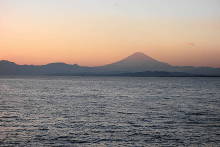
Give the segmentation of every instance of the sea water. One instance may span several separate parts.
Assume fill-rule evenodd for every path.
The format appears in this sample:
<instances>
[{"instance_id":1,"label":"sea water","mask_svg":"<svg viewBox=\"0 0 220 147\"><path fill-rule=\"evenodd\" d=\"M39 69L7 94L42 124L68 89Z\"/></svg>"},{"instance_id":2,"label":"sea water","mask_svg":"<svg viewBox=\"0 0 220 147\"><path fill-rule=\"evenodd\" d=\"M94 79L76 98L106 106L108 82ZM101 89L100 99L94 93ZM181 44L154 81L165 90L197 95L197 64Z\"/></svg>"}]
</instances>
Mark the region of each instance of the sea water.
<instances>
[{"instance_id":1,"label":"sea water","mask_svg":"<svg viewBox=\"0 0 220 147\"><path fill-rule=\"evenodd\" d=\"M183 78L147 77L140 78L130 77L0 77L0 146L197 146L220 146L220 78L198 78L187 77Z\"/></svg>"}]
</instances>

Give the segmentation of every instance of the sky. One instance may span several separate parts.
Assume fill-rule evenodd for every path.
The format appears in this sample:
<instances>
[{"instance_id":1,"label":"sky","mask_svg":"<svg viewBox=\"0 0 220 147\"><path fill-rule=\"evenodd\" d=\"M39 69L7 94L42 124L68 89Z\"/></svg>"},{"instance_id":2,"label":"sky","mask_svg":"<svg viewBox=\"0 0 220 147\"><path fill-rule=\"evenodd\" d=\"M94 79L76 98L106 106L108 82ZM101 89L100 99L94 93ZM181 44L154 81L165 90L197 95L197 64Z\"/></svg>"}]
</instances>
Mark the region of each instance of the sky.
<instances>
[{"instance_id":1,"label":"sky","mask_svg":"<svg viewBox=\"0 0 220 147\"><path fill-rule=\"evenodd\" d=\"M54 62L63 62L71 64L77 64L85 66L94 66L108 64L121 59L135 52L142 52L154 58L168 63L172 65L210 66L215 67L220 67L220 0L0 0L0 60L7 60L15 62L19 64L30 64L39 65Z\"/></svg>"}]
</instances>

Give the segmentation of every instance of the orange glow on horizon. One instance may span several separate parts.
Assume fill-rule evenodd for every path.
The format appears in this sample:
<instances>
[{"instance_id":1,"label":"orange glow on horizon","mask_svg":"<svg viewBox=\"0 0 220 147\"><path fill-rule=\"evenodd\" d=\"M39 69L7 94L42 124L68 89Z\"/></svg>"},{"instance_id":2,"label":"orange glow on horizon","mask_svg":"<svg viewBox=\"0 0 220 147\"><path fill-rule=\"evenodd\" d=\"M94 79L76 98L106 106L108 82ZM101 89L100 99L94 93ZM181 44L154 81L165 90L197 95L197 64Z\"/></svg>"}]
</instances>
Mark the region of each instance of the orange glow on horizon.
<instances>
[{"instance_id":1,"label":"orange glow on horizon","mask_svg":"<svg viewBox=\"0 0 220 147\"><path fill-rule=\"evenodd\" d=\"M39 11L28 13L22 12L16 13L16 10L5 7L2 14L0 9L0 60L7 60L15 62L19 64L31 64L40 65L55 62L63 62L71 64L77 64L85 66L95 66L108 64L119 60L137 51L142 52L154 58L172 65L181 65L204 66L220 67L220 19L211 19L206 18L202 19L183 19L163 17L127 16L123 14L117 15L113 13L99 14L88 14L84 13L80 14L69 12L65 15L61 13L53 14L38 14Z\"/></svg>"}]
</instances>

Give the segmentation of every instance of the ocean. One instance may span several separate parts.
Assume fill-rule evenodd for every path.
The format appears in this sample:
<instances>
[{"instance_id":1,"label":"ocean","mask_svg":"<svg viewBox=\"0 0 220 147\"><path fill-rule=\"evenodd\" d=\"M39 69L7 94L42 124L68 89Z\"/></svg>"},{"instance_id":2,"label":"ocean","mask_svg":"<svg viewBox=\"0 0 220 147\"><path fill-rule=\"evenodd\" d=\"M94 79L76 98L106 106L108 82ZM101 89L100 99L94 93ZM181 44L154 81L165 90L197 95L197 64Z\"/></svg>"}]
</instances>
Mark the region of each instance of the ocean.
<instances>
[{"instance_id":1,"label":"ocean","mask_svg":"<svg viewBox=\"0 0 220 147\"><path fill-rule=\"evenodd\" d=\"M180 146L187 146L198 147L209 146L214 147L220 146L220 78L184 77L118 77L65 77L29 76L27 77L0 77L0 146L81 146L85 147L89 146L136 146L140 147L144 146L161 146L165 147Z\"/></svg>"}]
</instances>

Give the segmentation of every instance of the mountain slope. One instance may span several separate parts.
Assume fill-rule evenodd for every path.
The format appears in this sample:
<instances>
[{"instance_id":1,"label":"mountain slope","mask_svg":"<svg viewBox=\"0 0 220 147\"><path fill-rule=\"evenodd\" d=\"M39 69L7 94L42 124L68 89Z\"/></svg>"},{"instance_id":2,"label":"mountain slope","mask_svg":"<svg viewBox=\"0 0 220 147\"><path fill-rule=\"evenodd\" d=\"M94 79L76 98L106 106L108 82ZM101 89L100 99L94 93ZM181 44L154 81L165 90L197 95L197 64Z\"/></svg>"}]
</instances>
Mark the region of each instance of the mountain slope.
<instances>
[{"instance_id":1,"label":"mountain slope","mask_svg":"<svg viewBox=\"0 0 220 147\"><path fill-rule=\"evenodd\" d=\"M161 62L146 55L142 53L138 52L135 53L131 55L126 58L114 63L103 66L97 67L98 70L103 73L135 73L133 74L140 72L154 71L161 72L161 71L166 72L173 72L173 73L177 72L186 73L191 75L206 76L220 76L220 68L204 67L181 66L173 66L168 64L164 62Z\"/></svg>"},{"instance_id":2,"label":"mountain slope","mask_svg":"<svg viewBox=\"0 0 220 147\"><path fill-rule=\"evenodd\" d=\"M126 58L114 63L103 66L97 67L97 69L109 72L135 72L150 71L167 70L171 68L171 67L169 64L162 62L156 60L142 53L138 52L135 53L131 55Z\"/></svg>"}]
</instances>

